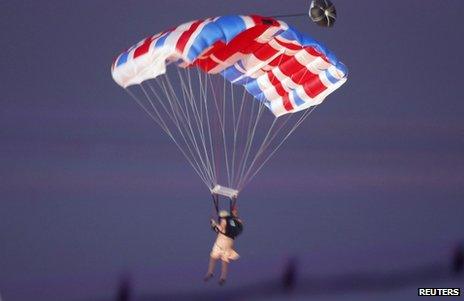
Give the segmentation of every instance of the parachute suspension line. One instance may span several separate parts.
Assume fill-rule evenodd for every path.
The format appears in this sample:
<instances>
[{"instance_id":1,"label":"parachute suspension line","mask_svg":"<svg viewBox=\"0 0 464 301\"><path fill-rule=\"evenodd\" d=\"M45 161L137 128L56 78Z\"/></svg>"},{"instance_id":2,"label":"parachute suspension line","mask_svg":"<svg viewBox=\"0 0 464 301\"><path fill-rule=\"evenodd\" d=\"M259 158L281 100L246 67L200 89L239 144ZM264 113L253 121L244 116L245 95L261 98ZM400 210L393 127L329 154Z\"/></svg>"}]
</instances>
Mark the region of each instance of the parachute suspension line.
<instances>
[{"instance_id":1,"label":"parachute suspension line","mask_svg":"<svg viewBox=\"0 0 464 301\"><path fill-rule=\"evenodd\" d=\"M248 175L252 172L255 165L261 157L261 156L267 149L278 135L288 122L294 116L289 114L284 117L274 118L274 119L263 140L252 162L248 168L243 178L243 181L238 185L240 189L248 182L247 179ZM271 135L273 129L276 123L285 117L285 121L281 122L273 134Z\"/></svg>"},{"instance_id":2,"label":"parachute suspension line","mask_svg":"<svg viewBox=\"0 0 464 301\"><path fill-rule=\"evenodd\" d=\"M212 190L216 185L226 184L230 189L242 190L271 158L294 131L312 112L315 106L299 113L292 113L277 118L267 111L268 104L263 96L255 99L245 88L248 82L237 85L228 81L225 77L215 74L202 73L199 68L195 68L197 75L192 77L192 71L189 67L169 69L155 80L149 80L139 85L142 93L135 94L129 89L125 89L138 104L162 129L174 142L186 159L208 188ZM171 76L178 77L178 85L174 86L170 80ZM219 194L212 198L219 203ZM236 205L231 199L230 208ZM168 75L168 71L174 72ZM141 101L144 97L147 101Z\"/></svg>"},{"instance_id":3,"label":"parachute suspension line","mask_svg":"<svg viewBox=\"0 0 464 301\"><path fill-rule=\"evenodd\" d=\"M208 186L208 182L204 176L200 169L199 170L192 161L192 160L188 155L182 148L171 132L167 127L163 119L156 108L154 108L154 112L155 112L157 116L156 118L153 114L133 92L128 89L124 89L135 101L142 109L142 110L146 112L149 117L159 125L164 132L168 135L178 148L187 160L197 174L204 183Z\"/></svg>"},{"instance_id":4,"label":"parachute suspension line","mask_svg":"<svg viewBox=\"0 0 464 301\"><path fill-rule=\"evenodd\" d=\"M264 140L256 154L255 158L253 159L253 163L256 159L258 155L259 157L260 151L262 146L266 140L270 132L271 132L276 120L277 119L274 119L272 124L269 128ZM280 65L284 56L284 53L280 53L280 59L277 65ZM260 104L263 104L265 100L266 99L260 99Z\"/></svg>"},{"instance_id":5,"label":"parachute suspension line","mask_svg":"<svg viewBox=\"0 0 464 301\"><path fill-rule=\"evenodd\" d=\"M209 169L206 162L207 154L204 155L200 149L196 137L195 132L193 128L191 123L187 123L186 129L187 133L190 132L189 136L199 158L202 166L205 173L207 173L211 183L213 182L213 175L209 173ZM172 105L172 98L179 104L179 101L176 93L170 81L167 72L166 74L165 80L163 83L163 87L165 88L165 92L169 95L169 93L173 96L168 99ZM196 113L196 101L190 101L191 106L191 110L193 111L199 136L201 136L201 131L199 130L200 126ZM166 89L164 82L166 82L167 86L169 90Z\"/></svg>"},{"instance_id":6,"label":"parachute suspension line","mask_svg":"<svg viewBox=\"0 0 464 301\"><path fill-rule=\"evenodd\" d=\"M193 93L187 94L193 90L187 88L185 81L191 86L191 81L189 77L185 80L179 71L178 73L183 93L188 92L185 95L188 101L184 99L184 103L189 103L195 122L196 123L190 122L187 123L191 133L193 137L195 147L200 158L203 163L203 167L205 168L205 172L208 173L211 181L211 186L215 180L215 175L213 174L210 161L206 147L204 131L202 117L201 117L197 107L197 102L194 98ZM187 113L187 120L191 121L189 114L189 108L188 107L184 108ZM199 147L195 133L198 134L201 144ZM170 85L172 91L173 91L171 83ZM196 126L195 129L192 127Z\"/></svg>"},{"instance_id":7,"label":"parachute suspension line","mask_svg":"<svg viewBox=\"0 0 464 301\"><path fill-rule=\"evenodd\" d=\"M245 138L246 138L246 142L245 143L242 151L237 169L237 171L236 175L234 179L234 184L239 182L240 180L240 171L244 162L244 158L250 142L249 139L252 127L252 118L254 115L255 105L256 101L252 101L251 104L251 108L250 113L248 116L248 123L247 130ZM244 93L246 93L246 89L244 87Z\"/></svg>"},{"instance_id":8,"label":"parachute suspension line","mask_svg":"<svg viewBox=\"0 0 464 301\"><path fill-rule=\"evenodd\" d=\"M195 136L191 131L190 134L186 127L179 109L174 102L175 100L173 96L167 89L162 77L160 78L161 84L157 81L156 82L163 91L170 106L172 113L166 108L165 101L159 97L158 100L160 104L172 122L176 127L178 131L189 151L198 168L202 173L205 179L208 179L208 182L211 182L210 177L205 173L204 164L195 144ZM151 89L156 97L158 95L155 91L151 85ZM198 161L199 158L201 166ZM203 165L203 170L201 167Z\"/></svg>"},{"instance_id":9,"label":"parachute suspension line","mask_svg":"<svg viewBox=\"0 0 464 301\"><path fill-rule=\"evenodd\" d=\"M231 175L228 182L232 181L230 179L233 179L234 175L234 158L236 146L236 133L235 135L236 127L236 121L235 102L233 90L232 83L229 83L230 87L229 87L231 95L230 98L231 103L232 107L232 128L233 132L232 143L232 148L231 169ZM226 85L226 81L223 77L224 85ZM229 187L233 185L229 183Z\"/></svg>"},{"instance_id":10,"label":"parachute suspension line","mask_svg":"<svg viewBox=\"0 0 464 301\"><path fill-rule=\"evenodd\" d=\"M224 153L225 151L226 165L228 182L228 186L231 187L230 169L229 166L228 149L227 138L225 129L226 125L226 116L225 112L226 108L226 95L227 87L226 82L223 78L223 95L222 100L223 98L222 114L223 118L223 122L222 122L224 126L223 131ZM230 102L232 106L234 102L233 98L232 97L229 101Z\"/></svg>"},{"instance_id":11,"label":"parachute suspension line","mask_svg":"<svg viewBox=\"0 0 464 301\"><path fill-rule=\"evenodd\" d=\"M225 161L227 178L229 187L231 186L230 176L230 172L228 156L227 147L226 128L225 109L226 105L225 100L225 92L225 86L226 88L225 81L222 87L222 106L220 109L219 104L220 100L218 100L218 94L215 88L216 88L212 81L211 76L207 76L207 80L206 87L208 84L211 89L217 116L222 136L222 142L224 150L224 157Z\"/></svg>"},{"instance_id":12,"label":"parachute suspension line","mask_svg":"<svg viewBox=\"0 0 464 301\"><path fill-rule=\"evenodd\" d=\"M183 72L187 75L188 90L190 95L190 103L196 119L198 128L200 135L202 146L208 167L209 172L212 177L212 185L210 189L212 188L217 179L214 166L214 158L210 158L210 156L207 147L207 138L205 134L204 123L204 115L206 115L206 119L209 125L207 113L207 106L203 106L203 99L207 96L201 94L204 92L200 86L200 90L199 101L195 101L195 96L193 92L192 82L190 72L190 68ZM197 108L197 103L199 103L200 109ZM203 113L203 107L206 110ZM207 126L208 131L210 126ZM211 137L211 135L208 136Z\"/></svg>"},{"instance_id":13,"label":"parachute suspension line","mask_svg":"<svg viewBox=\"0 0 464 301\"><path fill-rule=\"evenodd\" d=\"M158 117L158 118L154 116L152 112L146 108L142 101L131 91L128 89L124 89L126 93L128 93L139 106L147 115L161 127L163 131L165 131L169 136L168 129L161 123L162 118Z\"/></svg>"},{"instance_id":14,"label":"parachute suspension line","mask_svg":"<svg viewBox=\"0 0 464 301\"><path fill-rule=\"evenodd\" d=\"M260 121L264 111L265 105L264 106L264 101L261 97L261 99L258 99L258 109L253 127L251 132L247 138L247 141L249 141L247 151L246 149L246 154L242 165L240 171L238 182L239 183L242 181L249 157L254 141L254 139L257 127ZM254 103L256 102L255 100Z\"/></svg>"},{"instance_id":15,"label":"parachute suspension line","mask_svg":"<svg viewBox=\"0 0 464 301\"><path fill-rule=\"evenodd\" d=\"M276 15L270 16L273 18L282 18L297 17L308 16L308 13L295 13L293 14L288 14Z\"/></svg>"},{"instance_id":16,"label":"parachute suspension line","mask_svg":"<svg viewBox=\"0 0 464 301\"><path fill-rule=\"evenodd\" d=\"M242 183L249 171L254 165L256 161L260 156L261 152L263 151L263 147L267 141L267 140L273 129L276 123L277 119L278 118L275 118L272 123L267 132L264 139L263 140L254 157L250 165L246 170L246 171L243 178L242 176L239 183L238 182L238 187L242 188Z\"/></svg>"},{"instance_id":17,"label":"parachute suspension line","mask_svg":"<svg viewBox=\"0 0 464 301\"><path fill-rule=\"evenodd\" d=\"M211 90L212 99L214 103L214 107L216 112L216 117L218 121L220 127L221 135L221 142L223 146L225 155L224 157L226 164L226 171L228 172L229 168L228 170L227 152L226 148L227 144L225 140L225 128L223 112L222 108L219 108L219 104L218 95L221 91L217 91L217 86L214 85L212 81L211 76L207 75L206 74L205 83L206 89L210 88ZM216 147L216 151L220 151L219 147L217 145ZM224 101L222 101L222 106L224 106Z\"/></svg>"},{"instance_id":18,"label":"parachute suspension line","mask_svg":"<svg viewBox=\"0 0 464 301\"><path fill-rule=\"evenodd\" d=\"M272 123L267 132L260 146L254 155L251 159L251 163L249 167L245 169L247 165L248 157L253 141L254 137L254 130L253 132L248 150L247 149L247 154L245 158L245 162L242 166L239 177L238 182L236 185L237 189L240 190L243 188L244 179L257 160L258 160L261 154L269 144L265 144L276 122L276 117ZM261 116L261 110L265 108L265 103L266 99L264 97L260 97L259 102L259 109L258 114L256 120L257 120L256 125L257 125ZM279 62L277 64L279 67L284 57L285 52L281 52L278 56L273 59L275 59L280 56ZM264 148L263 150L263 146L265 146ZM245 93L245 88L244 91Z\"/></svg>"},{"instance_id":19,"label":"parachute suspension line","mask_svg":"<svg viewBox=\"0 0 464 301\"><path fill-rule=\"evenodd\" d=\"M186 107L180 111L183 112L184 117L187 121L182 125L187 135L192 146L188 145L188 149L189 147L190 151L193 147L195 152L192 151L196 156L200 162L202 167L201 169L205 175L209 180L210 184L207 186L209 187L213 181L213 175L209 171L207 167L207 163L202 155L197 141L196 134L192 126L192 122L189 122L190 118L189 107ZM161 82L161 86L166 94L168 95L168 100L173 106L175 100L180 107L181 105L176 95L174 98L171 94L175 94L174 90L171 84L169 79L163 77ZM191 101L188 103L195 103L195 101ZM191 113L194 114L195 112Z\"/></svg>"},{"instance_id":20,"label":"parachute suspension line","mask_svg":"<svg viewBox=\"0 0 464 301\"><path fill-rule=\"evenodd\" d=\"M278 135L288 122L295 114L290 114L285 117L285 121L281 123L281 124L269 140L267 141L269 135L275 123L278 119L282 119L284 117L275 118L268 132L265 137L261 146L257 152L254 160L250 165L239 186L240 191L259 171L267 162L293 132L311 113L315 108L315 106L310 109L305 110L301 116L290 129L290 130L283 138L280 142L262 162L260 166L259 163L257 167L258 168L254 169L256 163L272 142ZM304 78L309 69L307 69L301 78ZM301 84L301 79L297 83L298 85ZM282 60L283 56L282 55L279 64Z\"/></svg>"},{"instance_id":21,"label":"parachute suspension line","mask_svg":"<svg viewBox=\"0 0 464 301\"><path fill-rule=\"evenodd\" d=\"M241 100L240 110L239 111L237 121L234 127L234 145L232 159L232 175L233 183L234 187L237 187L235 179L235 162L237 147L237 134L239 129L244 106L246 98L246 89L243 89ZM234 84L230 83L231 90L233 93L233 85ZM235 101L232 96L232 101L235 102Z\"/></svg>"},{"instance_id":22,"label":"parachute suspension line","mask_svg":"<svg viewBox=\"0 0 464 301\"><path fill-rule=\"evenodd\" d=\"M207 81L206 80L207 75L205 73L205 80L203 81L202 80L202 75L198 69L197 70L198 79L200 83L200 97L203 104L204 102L205 114L207 123L208 137L211 157L212 169L214 176L214 181L213 185L217 185L217 169L215 161L216 161L213 145L213 141L211 131L211 125L208 106L207 95L207 90L202 83ZM190 86L190 90L193 91L191 84ZM210 187L210 189L212 188L214 187Z\"/></svg>"},{"instance_id":23,"label":"parachute suspension line","mask_svg":"<svg viewBox=\"0 0 464 301\"><path fill-rule=\"evenodd\" d=\"M318 106L314 106L310 109L307 109L302 115L291 129L284 137L280 143L272 151L259 166L253 174L247 178L245 182L244 181L243 186L249 183L249 182L262 168L267 162L275 153L282 145L286 140L301 124L316 108Z\"/></svg>"},{"instance_id":24,"label":"parachute suspension line","mask_svg":"<svg viewBox=\"0 0 464 301\"><path fill-rule=\"evenodd\" d=\"M206 164L207 171L211 177L211 186L215 181L216 176L213 171L207 149L206 147L205 134L204 128L202 107L198 108L197 102L198 103L200 102L196 100L191 87L191 83L190 72L187 72L183 72L187 74L186 75L187 79L184 79L181 74L180 80L181 79L182 86L186 87L185 82L189 83L189 89L186 90L190 92L189 102L190 108L195 121L194 125L196 125L196 130L200 139L201 145L201 150Z\"/></svg>"},{"instance_id":25,"label":"parachute suspension line","mask_svg":"<svg viewBox=\"0 0 464 301\"><path fill-rule=\"evenodd\" d=\"M204 164L201 160L200 154L192 148L196 148L195 143L194 136L196 135L190 133L186 127L181 115L179 108L175 104L172 96L168 91L162 77L161 80L161 84L157 81L158 85L163 88L164 93L172 111L172 116L166 107L164 99L158 98L160 104L172 122L176 127L178 131L189 151L198 168L203 175L204 178L211 182L210 178L204 169ZM198 158L202 164L198 163ZM151 87L153 91L155 91L153 87Z\"/></svg>"},{"instance_id":26,"label":"parachute suspension line","mask_svg":"<svg viewBox=\"0 0 464 301\"><path fill-rule=\"evenodd\" d=\"M181 83L182 100L181 105L180 107L183 109L184 115L186 119L186 122L189 123L191 122L191 118L188 108L187 102L190 101L192 96L190 95L189 94L184 84L184 83L181 82L181 76L179 72L179 69L176 69Z\"/></svg>"}]
</instances>

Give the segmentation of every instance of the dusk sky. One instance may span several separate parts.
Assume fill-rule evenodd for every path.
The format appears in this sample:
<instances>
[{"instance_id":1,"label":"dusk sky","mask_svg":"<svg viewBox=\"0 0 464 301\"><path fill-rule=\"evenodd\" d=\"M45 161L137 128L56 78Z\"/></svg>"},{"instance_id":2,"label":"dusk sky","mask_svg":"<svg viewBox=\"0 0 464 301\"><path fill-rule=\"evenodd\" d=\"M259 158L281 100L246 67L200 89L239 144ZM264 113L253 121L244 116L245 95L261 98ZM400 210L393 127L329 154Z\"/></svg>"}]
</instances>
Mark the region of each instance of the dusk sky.
<instances>
[{"instance_id":1,"label":"dusk sky","mask_svg":"<svg viewBox=\"0 0 464 301\"><path fill-rule=\"evenodd\" d=\"M297 0L235 1L225 0L89 1L5 1L0 1L1 71L0 126L0 301L113 300L120 275L130 274L136 297L183 292L209 293L221 290L216 283L202 283L214 235L208 224L212 206L209 192L168 138L140 110L111 77L110 66L116 54L145 37L190 20L229 14L258 14L266 16L307 12L310 1ZM300 275L320 279L348 279L351 274L395 272L433 264L448 264L454 247L464 240L464 97L462 80L464 67L464 2L460 0L408 0L402 1L334 0L339 15L336 25L329 29L318 27L306 17L284 19L288 23L325 44L350 69L347 83L328 97L294 134L240 195L239 204L246 231L235 242L240 259L232 264L225 292L236 290L247 285L279 278L287 258L298 257ZM462 287L463 279L437 278L392 290L321 293L310 300L414 300L418 287ZM290 300L309 300L307 296L295 295ZM285 300L281 295L271 300Z\"/></svg>"}]
</instances>

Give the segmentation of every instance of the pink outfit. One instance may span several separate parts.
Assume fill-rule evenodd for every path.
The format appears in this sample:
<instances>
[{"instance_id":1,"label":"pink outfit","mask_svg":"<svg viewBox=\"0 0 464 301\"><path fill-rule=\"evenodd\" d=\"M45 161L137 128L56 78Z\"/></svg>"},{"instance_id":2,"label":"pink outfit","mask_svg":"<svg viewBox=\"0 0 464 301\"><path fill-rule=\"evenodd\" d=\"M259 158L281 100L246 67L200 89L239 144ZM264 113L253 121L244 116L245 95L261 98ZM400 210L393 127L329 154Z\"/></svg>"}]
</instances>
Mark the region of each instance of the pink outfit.
<instances>
[{"instance_id":1,"label":"pink outfit","mask_svg":"<svg viewBox=\"0 0 464 301\"><path fill-rule=\"evenodd\" d=\"M228 262L231 260L236 260L239 258L239 254L233 249L234 240L226 236L221 233L219 233L211 251L210 256L214 259L220 259L223 261Z\"/></svg>"}]
</instances>

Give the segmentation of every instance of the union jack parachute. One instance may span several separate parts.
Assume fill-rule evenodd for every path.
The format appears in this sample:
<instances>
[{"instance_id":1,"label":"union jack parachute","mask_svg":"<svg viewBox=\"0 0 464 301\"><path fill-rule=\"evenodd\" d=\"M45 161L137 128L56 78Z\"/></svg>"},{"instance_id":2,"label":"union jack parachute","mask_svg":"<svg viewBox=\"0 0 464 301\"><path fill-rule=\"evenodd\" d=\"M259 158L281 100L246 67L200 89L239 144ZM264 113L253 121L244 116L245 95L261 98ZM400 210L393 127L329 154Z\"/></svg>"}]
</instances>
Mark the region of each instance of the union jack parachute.
<instances>
[{"instance_id":1,"label":"union jack parachute","mask_svg":"<svg viewBox=\"0 0 464 301\"><path fill-rule=\"evenodd\" d=\"M238 193L259 171L289 136L327 95L339 88L347 80L347 68L323 45L279 20L253 15L230 15L188 22L144 39L117 56L111 67L113 79L129 93L140 106L171 138L212 193L217 193L235 197Z\"/></svg>"}]
</instances>

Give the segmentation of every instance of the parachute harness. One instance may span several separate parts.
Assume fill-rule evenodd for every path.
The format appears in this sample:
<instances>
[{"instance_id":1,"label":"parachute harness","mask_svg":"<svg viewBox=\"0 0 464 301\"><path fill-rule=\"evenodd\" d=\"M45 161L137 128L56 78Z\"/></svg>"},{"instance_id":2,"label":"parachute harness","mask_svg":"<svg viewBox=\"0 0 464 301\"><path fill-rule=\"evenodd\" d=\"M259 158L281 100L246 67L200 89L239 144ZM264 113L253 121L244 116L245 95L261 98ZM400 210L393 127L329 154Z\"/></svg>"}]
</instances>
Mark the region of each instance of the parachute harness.
<instances>
[{"instance_id":1,"label":"parachute harness","mask_svg":"<svg viewBox=\"0 0 464 301\"><path fill-rule=\"evenodd\" d=\"M214 214L217 218L219 214L219 198L217 194L212 194L214 208L215 210L215 212L213 212L213 216Z\"/></svg>"},{"instance_id":2,"label":"parachute harness","mask_svg":"<svg viewBox=\"0 0 464 301\"><path fill-rule=\"evenodd\" d=\"M243 225L241 221L237 216L232 213L236 207L237 198L233 197L229 198L229 211L231 214L227 217L225 217L227 222L226 223L226 228L222 230L218 226L214 221L214 213L216 214L218 224L220 222L219 209L219 195L213 193L212 195L215 213L214 211L213 214L211 226L216 233L220 233L230 238L234 239L243 232Z\"/></svg>"},{"instance_id":3,"label":"parachute harness","mask_svg":"<svg viewBox=\"0 0 464 301\"><path fill-rule=\"evenodd\" d=\"M219 213L220 209L219 202L219 195L214 193L210 195L212 195L213 203L214 207L213 216L216 216L218 219L219 217ZM236 207L237 202L237 198L235 197L231 197L233 198L229 198L229 212L232 212Z\"/></svg>"}]
</instances>

